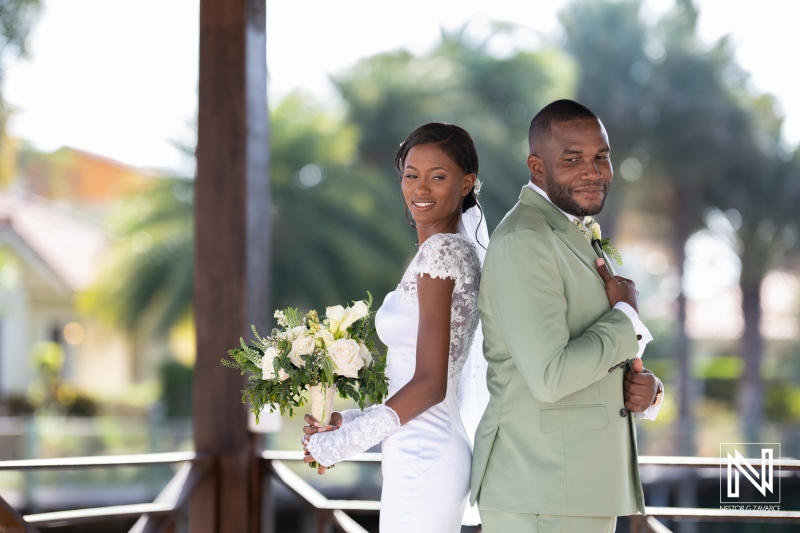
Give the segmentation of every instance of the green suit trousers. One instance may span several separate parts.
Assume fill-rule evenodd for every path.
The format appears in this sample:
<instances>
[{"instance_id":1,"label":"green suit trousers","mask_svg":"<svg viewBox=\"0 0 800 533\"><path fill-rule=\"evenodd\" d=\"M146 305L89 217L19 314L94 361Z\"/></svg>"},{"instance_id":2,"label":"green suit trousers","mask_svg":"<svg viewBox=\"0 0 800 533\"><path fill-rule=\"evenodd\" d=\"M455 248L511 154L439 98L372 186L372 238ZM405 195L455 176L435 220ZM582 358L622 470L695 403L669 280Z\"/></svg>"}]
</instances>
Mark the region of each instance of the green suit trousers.
<instances>
[{"instance_id":1,"label":"green suit trousers","mask_svg":"<svg viewBox=\"0 0 800 533\"><path fill-rule=\"evenodd\" d=\"M482 533L614 533L616 526L616 517L586 517L512 513L481 511Z\"/></svg>"}]
</instances>

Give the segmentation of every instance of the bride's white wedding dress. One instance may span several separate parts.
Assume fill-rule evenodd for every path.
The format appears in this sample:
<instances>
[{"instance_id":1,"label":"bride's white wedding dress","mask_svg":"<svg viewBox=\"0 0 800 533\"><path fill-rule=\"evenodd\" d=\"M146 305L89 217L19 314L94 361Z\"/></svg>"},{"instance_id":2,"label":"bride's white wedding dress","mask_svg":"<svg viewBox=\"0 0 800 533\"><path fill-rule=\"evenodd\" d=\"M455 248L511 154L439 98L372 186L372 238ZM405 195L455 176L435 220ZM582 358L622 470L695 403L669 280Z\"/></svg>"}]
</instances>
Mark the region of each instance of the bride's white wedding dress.
<instances>
[{"instance_id":1,"label":"bride's white wedding dress","mask_svg":"<svg viewBox=\"0 0 800 533\"><path fill-rule=\"evenodd\" d=\"M487 365L482 353L482 335L478 326L477 295L488 232L480 206L475 206L462 213L457 234L436 234L422 244L394 292L388 294L376 317L377 332L388 348L389 397L409 382L415 373L419 314L417 280L419 275L453 279L455 283L451 303L450 345L446 396L444 400L402 426L396 413L386 404L374 405L364 410L352 409L341 412L343 423L339 430L314 434L304 441L310 454L322 465L329 466L366 450L383 440L383 488L381 502L381 533L458 533L462 524L479 524L477 508L471 507L464 513L468 494L471 466L471 445L477 425L489 399L486 383Z\"/></svg>"},{"instance_id":2,"label":"bride's white wedding dress","mask_svg":"<svg viewBox=\"0 0 800 533\"><path fill-rule=\"evenodd\" d=\"M416 364L419 311L416 276L427 274L434 278L450 278L456 280L451 305L450 348L446 399L405 424L382 442L382 464L383 482L380 517L380 533L447 533L460 531L469 491L471 464L471 440L459 414L459 389L465 362L468 358L478 322L477 299L481 266L475 246L470 238L462 234L436 234L424 242L411 262L396 290L388 294L376 317L376 326L380 339L388 348L386 373L389 378L389 398L413 378ZM474 377L485 380L485 373Z\"/></svg>"}]
</instances>

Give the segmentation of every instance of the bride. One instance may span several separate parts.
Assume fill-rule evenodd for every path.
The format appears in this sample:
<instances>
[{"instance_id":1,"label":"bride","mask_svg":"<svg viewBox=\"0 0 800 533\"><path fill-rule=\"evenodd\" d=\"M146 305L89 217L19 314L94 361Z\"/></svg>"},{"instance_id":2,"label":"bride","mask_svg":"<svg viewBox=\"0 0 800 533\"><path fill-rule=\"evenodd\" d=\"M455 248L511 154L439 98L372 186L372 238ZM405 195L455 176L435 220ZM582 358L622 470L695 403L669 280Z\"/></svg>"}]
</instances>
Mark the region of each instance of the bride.
<instances>
[{"instance_id":1,"label":"bride","mask_svg":"<svg viewBox=\"0 0 800 533\"><path fill-rule=\"evenodd\" d=\"M485 365L480 348L477 301L481 263L489 237L478 200L478 157L472 137L462 127L432 122L416 129L402 142L395 158L405 201L407 222L416 229L419 248L395 290L387 295L376 316L376 328L383 343L388 347L386 374L389 378L389 397L385 404L333 414L331 426L323 427L308 414L303 441L307 462L318 461L321 474L328 466L362 452L382 441L382 485L380 527L382 533L439 533L460 531L469 492L472 439L485 402Z\"/></svg>"}]
</instances>

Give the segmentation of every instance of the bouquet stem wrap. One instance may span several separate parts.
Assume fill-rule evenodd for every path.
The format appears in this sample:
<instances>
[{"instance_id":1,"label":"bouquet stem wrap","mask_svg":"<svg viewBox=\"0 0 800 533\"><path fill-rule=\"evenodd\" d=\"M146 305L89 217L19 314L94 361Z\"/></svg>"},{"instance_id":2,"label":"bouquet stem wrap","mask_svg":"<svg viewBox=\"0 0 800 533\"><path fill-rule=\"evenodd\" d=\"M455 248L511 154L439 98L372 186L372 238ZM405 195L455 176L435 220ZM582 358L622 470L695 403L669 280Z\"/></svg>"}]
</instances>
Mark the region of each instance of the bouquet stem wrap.
<instances>
[{"instance_id":1,"label":"bouquet stem wrap","mask_svg":"<svg viewBox=\"0 0 800 533\"><path fill-rule=\"evenodd\" d=\"M312 416L323 426L329 425L333 411L333 406L336 390L336 386L332 384L330 385L314 385L309 388L310 404Z\"/></svg>"}]
</instances>

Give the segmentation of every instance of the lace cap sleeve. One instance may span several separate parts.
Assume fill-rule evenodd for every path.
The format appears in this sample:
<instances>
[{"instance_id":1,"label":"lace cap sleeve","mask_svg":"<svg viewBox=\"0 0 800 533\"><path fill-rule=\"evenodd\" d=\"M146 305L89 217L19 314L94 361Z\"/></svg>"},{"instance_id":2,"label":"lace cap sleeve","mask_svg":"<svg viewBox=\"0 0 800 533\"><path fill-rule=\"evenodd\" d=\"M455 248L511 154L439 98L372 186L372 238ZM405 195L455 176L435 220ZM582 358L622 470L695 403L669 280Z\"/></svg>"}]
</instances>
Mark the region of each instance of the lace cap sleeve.
<instances>
[{"instance_id":1,"label":"lace cap sleeve","mask_svg":"<svg viewBox=\"0 0 800 533\"><path fill-rule=\"evenodd\" d=\"M427 274L433 278L460 280L464 275L466 266L470 264L472 257L475 253L471 243L458 234L447 234L441 233L432 236L421 245L413 269L416 276Z\"/></svg>"},{"instance_id":2,"label":"lace cap sleeve","mask_svg":"<svg viewBox=\"0 0 800 533\"><path fill-rule=\"evenodd\" d=\"M407 303L414 303L418 302L417 283L417 277L426 274L434 278L444 279L449 278L455 280L454 295L461 295L465 291L474 290L477 295L477 288L480 278L480 263L474 246L467 236L459 234L436 234L427 239L420 247L417 254L405 272L398 287L400 299Z\"/></svg>"}]
</instances>

